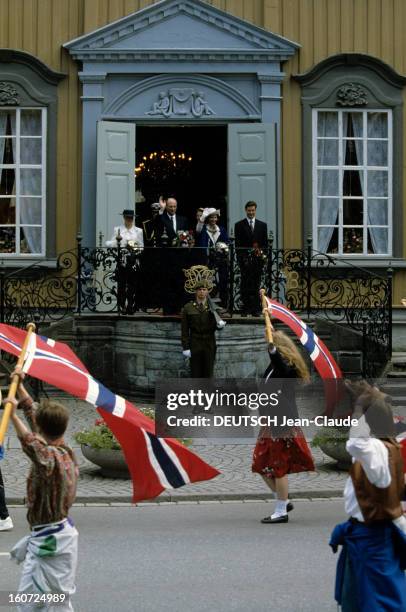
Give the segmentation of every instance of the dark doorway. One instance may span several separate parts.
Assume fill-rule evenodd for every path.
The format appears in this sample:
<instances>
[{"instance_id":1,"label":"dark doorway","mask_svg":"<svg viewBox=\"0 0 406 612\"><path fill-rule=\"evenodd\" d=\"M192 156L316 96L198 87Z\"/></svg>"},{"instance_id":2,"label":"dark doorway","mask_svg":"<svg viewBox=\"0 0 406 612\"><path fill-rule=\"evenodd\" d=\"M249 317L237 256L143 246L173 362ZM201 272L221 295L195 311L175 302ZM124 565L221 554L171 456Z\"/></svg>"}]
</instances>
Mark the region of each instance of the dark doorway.
<instances>
[{"instance_id":1,"label":"dark doorway","mask_svg":"<svg viewBox=\"0 0 406 612\"><path fill-rule=\"evenodd\" d=\"M179 214L186 216L194 228L197 207L213 207L221 209L222 222L226 225L227 167L227 126L139 126L136 130L136 189L142 193L146 201L137 203L138 224L150 216L150 204L158 201L160 195L167 197L171 195L177 198Z\"/></svg>"}]
</instances>

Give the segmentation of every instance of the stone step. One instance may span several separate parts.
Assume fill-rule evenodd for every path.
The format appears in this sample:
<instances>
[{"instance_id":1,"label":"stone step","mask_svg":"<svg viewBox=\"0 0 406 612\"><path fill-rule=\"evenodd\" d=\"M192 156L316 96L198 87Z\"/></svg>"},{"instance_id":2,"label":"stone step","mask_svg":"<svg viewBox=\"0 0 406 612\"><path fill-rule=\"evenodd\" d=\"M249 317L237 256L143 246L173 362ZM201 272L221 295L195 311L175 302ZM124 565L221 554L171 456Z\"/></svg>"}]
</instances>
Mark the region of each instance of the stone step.
<instances>
[{"instance_id":1,"label":"stone step","mask_svg":"<svg viewBox=\"0 0 406 612\"><path fill-rule=\"evenodd\" d=\"M382 380L377 383L381 386L386 389L392 392L397 392L398 394L402 393L406 395L406 378L399 379L395 377L390 379L388 375L388 379L384 381Z\"/></svg>"},{"instance_id":2,"label":"stone step","mask_svg":"<svg viewBox=\"0 0 406 612\"><path fill-rule=\"evenodd\" d=\"M400 371L400 372L404 371L406 377L406 353L402 352L397 352L392 354L391 363L391 371L396 372L396 373Z\"/></svg>"},{"instance_id":3,"label":"stone step","mask_svg":"<svg viewBox=\"0 0 406 612\"><path fill-rule=\"evenodd\" d=\"M385 382L379 381L379 386L392 393L396 393L398 395L402 395L400 394L406 395L406 386L403 382L399 384L395 382ZM396 378L392 380L396 381Z\"/></svg>"},{"instance_id":4,"label":"stone step","mask_svg":"<svg viewBox=\"0 0 406 612\"><path fill-rule=\"evenodd\" d=\"M393 352L392 355L388 370L386 374L387 378L394 380L399 379L398 383L392 383L399 386L403 386L404 383L399 381L402 379L405 379L405 385L406 387L406 352Z\"/></svg>"}]
</instances>

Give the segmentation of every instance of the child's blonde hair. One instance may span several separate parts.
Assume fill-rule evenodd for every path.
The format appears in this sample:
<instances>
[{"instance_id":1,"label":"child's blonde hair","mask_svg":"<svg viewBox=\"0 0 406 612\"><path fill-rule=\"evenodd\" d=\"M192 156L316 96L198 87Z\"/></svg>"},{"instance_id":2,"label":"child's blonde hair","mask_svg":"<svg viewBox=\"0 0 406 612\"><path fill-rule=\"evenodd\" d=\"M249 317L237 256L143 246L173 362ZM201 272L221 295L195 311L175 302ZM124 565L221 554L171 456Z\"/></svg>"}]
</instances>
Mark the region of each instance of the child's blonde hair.
<instances>
[{"instance_id":1,"label":"child's blonde hair","mask_svg":"<svg viewBox=\"0 0 406 612\"><path fill-rule=\"evenodd\" d=\"M275 331L273 334L274 345L287 363L295 368L300 378L306 381L310 381L310 375L309 370L303 358L295 344L288 335L281 331Z\"/></svg>"}]
</instances>

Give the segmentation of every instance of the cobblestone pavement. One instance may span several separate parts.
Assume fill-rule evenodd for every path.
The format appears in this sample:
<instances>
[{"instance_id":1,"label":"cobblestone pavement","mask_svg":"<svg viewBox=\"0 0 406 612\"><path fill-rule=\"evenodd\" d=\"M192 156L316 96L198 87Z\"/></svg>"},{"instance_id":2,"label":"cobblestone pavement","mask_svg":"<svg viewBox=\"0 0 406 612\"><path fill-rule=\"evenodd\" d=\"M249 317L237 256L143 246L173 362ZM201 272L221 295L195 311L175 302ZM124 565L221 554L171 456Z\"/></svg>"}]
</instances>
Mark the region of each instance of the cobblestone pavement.
<instances>
[{"instance_id":1,"label":"cobblestone pavement","mask_svg":"<svg viewBox=\"0 0 406 612\"><path fill-rule=\"evenodd\" d=\"M233 440L211 442L192 444L191 449L209 463L219 469L221 474L213 480L186 486L169 493L165 492L156 500L161 501L195 501L257 499L269 499L269 492L259 476L251 473L251 460L254 443L248 444ZM63 402L71 409L71 418L66 441L75 448L80 467L80 479L78 485L77 502L127 502L131 500L132 488L130 480L112 479L101 476L98 468L84 458L77 444L72 437L75 432L93 424L98 415L92 406L84 402L63 398ZM312 449L318 471L294 474L289 477L291 497L341 497L347 473L335 469L335 464L318 449ZM25 483L29 462L20 449L19 443L10 425L5 445L5 456L1 463L1 468L5 482L7 500L11 503L22 503L25 495ZM138 408L145 405L138 403Z\"/></svg>"}]
</instances>

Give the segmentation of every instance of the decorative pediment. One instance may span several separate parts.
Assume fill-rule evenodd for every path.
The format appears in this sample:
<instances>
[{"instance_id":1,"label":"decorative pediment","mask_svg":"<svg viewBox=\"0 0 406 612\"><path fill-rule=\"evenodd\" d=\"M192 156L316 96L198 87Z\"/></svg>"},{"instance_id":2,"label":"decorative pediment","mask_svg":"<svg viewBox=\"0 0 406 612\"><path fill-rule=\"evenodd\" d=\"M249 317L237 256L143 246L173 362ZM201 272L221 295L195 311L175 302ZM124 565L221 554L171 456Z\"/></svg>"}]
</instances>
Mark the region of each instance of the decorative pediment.
<instances>
[{"instance_id":1,"label":"decorative pediment","mask_svg":"<svg viewBox=\"0 0 406 612\"><path fill-rule=\"evenodd\" d=\"M65 44L71 55L76 59L84 61L117 61L173 59L179 61L187 61L200 59L237 61L265 61L286 59L294 54L299 45L220 10L200 0L164 0Z\"/></svg>"},{"instance_id":2,"label":"decorative pediment","mask_svg":"<svg viewBox=\"0 0 406 612\"><path fill-rule=\"evenodd\" d=\"M237 89L215 78L204 75L158 75L144 80L128 88L125 92L121 92L104 110L103 118L134 119L147 119L152 122L163 120L185 120L198 118L202 120L214 118L218 120L226 117L225 110L229 119L250 119L254 120L260 118L260 110L245 96ZM138 114L134 116L134 108Z\"/></svg>"}]
</instances>

